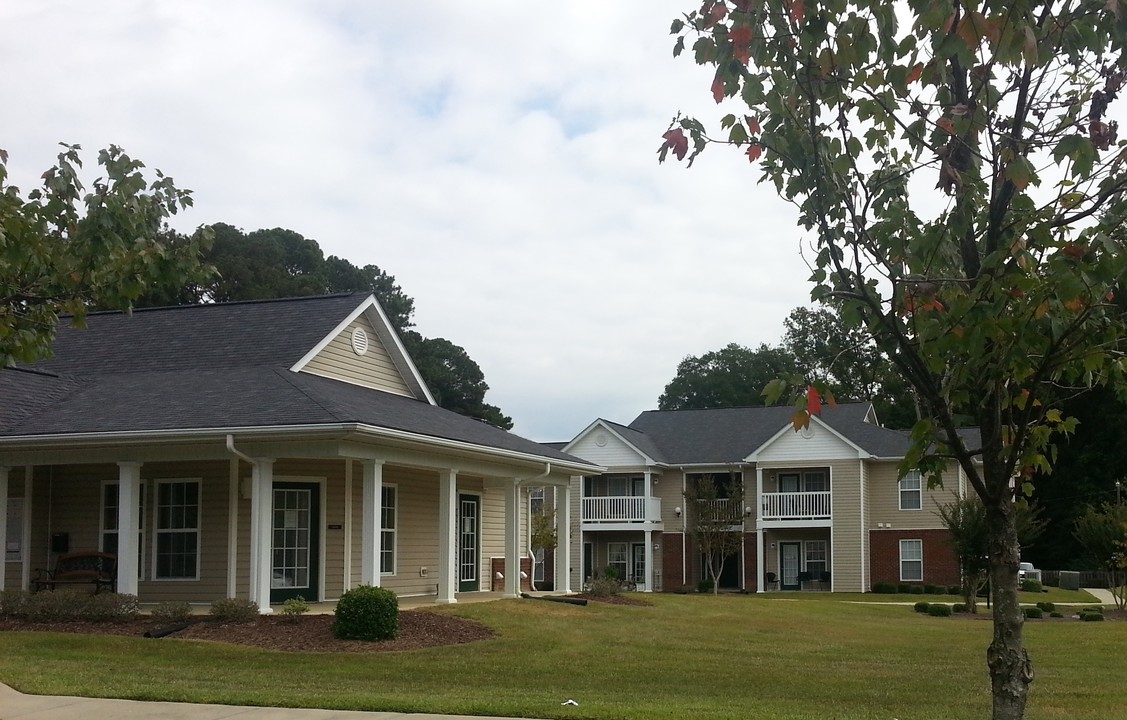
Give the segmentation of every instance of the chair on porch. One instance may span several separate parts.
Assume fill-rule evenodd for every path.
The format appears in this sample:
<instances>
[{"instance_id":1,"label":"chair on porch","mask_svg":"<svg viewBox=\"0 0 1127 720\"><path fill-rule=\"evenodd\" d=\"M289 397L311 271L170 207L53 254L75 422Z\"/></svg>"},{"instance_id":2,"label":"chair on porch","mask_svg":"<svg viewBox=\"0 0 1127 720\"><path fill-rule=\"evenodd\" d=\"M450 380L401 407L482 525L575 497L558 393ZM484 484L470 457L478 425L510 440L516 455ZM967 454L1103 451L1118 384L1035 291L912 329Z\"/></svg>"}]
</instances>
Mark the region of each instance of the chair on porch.
<instances>
[{"instance_id":1,"label":"chair on porch","mask_svg":"<svg viewBox=\"0 0 1127 720\"><path fill-rule=\"evenodd\" d=\"M811 572L804 571L797 573L797 580L799 587L799 591L804 589L803 585L812 581L813 579L813 575Z\"/></svg>"},{"instance_id":2,"label":"chair on porch","mask_svg":"<svg viewBox=\"0 0 1127 720\"><path fill-rule=\"evenodd\" d=\"M778 587L778 575L774 572L767 572L765 575L765 581L766 589L772 589L772 585L777 591Z\"/></svg>"},{"instance_id":3,"label":"chair on porch","mask_svg":"<svg viewBox=\"0 0 1127 720\"><path fill-rule=\"evenodd\" d=\"M821 571L818 575L818 581L821 589L825 590L829 590L831 587L831 575L829 571Z\"/></svg>"}]
</instances>

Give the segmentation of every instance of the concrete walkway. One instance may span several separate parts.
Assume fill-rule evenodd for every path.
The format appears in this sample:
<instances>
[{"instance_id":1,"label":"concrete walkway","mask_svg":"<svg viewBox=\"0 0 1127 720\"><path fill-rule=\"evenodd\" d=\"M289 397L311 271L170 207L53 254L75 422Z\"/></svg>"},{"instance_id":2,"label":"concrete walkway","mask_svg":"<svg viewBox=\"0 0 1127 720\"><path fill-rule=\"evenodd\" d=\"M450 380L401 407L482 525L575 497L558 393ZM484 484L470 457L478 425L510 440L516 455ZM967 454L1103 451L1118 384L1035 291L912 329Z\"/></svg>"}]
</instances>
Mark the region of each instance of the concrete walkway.
<instances>
[{"instance_id":1,"label":"concrete walkway","mask_svg":"<svg viewBox=\"0 0 1127 720\"><path fill-rule=\"evenodd\" d=\"M1097 598L1098 602L1103 605L1110 605L1114 607L1116 603L1114 596L1109 590L1101 588L1083 588L1084 591L1087 592Z\"/></svg>"},{"instance_id":2,"label":"concrete walkway","mask_svg":"<svg viewBox=\"0 0 1127 720\"><path fill-rule=\"evenodd\" d=\"M73 720L80 717L84 720L223 720L231 717L240 720L504 720L499 718L421 714L257 707L103 699L60 696L39 696L22 694L0 682L0 720Z\"/></svg>"}]
</instances>

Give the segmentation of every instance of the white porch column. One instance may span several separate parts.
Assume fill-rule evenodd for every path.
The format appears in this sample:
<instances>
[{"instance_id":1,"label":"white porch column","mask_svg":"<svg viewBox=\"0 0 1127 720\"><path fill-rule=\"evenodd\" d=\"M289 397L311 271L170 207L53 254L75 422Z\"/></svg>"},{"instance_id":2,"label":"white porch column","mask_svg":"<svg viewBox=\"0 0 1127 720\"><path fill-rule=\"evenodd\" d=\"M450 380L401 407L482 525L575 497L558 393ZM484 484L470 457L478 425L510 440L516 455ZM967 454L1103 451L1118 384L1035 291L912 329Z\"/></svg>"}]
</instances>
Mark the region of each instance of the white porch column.
<instances>
[{"instance_id":1,"label":"white porch column","mask_svg":"<svg viewBox=\"0 0 1127 720\"><path fill-rule=\"evenodd\" d=\"M645 592L654 592L654 573L653 562L654 558L653 547L653 533L650 529L644 532L645 544L644 556L645 568L645 576L644 580L645 586Z\"/></svg>"},{"instance_id":2,"label":"white porch column","mask_svg":"<svg viewBox=\"0 0 1127 720\"><path fill-rule=\"evenodd\" d=\"M138 595L138 555L139 549L138 542L139 522L140 476L141 462L119 462L118 507L117 593Z\"/></svg>"},{"instance_id":3,"label":"white porch column","mask_svg":"<svg viewBox=\"0 0 1127 720\"><path fill-rule=\"evenodd\" d=\"M380 587L380 544L382 509L382 476L383 462L365 459L362 464L363 482L363 489L361 580L362 584L374 587Z\"/></svg>"},{"instance_id":4,"label":"white porch column","mask_svg":"<svg viewBox=\"0 0 1127 720\"><path fill-rule=\"evenodd\" d=\"M520 594L520 503L521 489L515 478L506 489L505 502L505 529L504 598L518 598Z\"/></svg>"},{"instance_id":5,"label":"white porch column","mask_svg":"<svg viewBox=\"0 0 1127 720\"><path fill-rule=\"evenodd\" d=\"M0 542L4 542L4 557L0 559L0 580L0 591L6 590L6 552L8 501L9 473L9 468L5 466L0 466Z\"/></svg>"},{"instance_id":6,"label":"white porch column","mask_svg":"<svg viewBox=\"0 0 1127 720\"><path fill-rule=\"evenodd\" d=\"M238 527L240 492L240 460L236 457L229 459L228 478L228 516L227 520L228 532L227 563L227 584L226 597L231 598L236 597L238 572Z\"/></svg>"},{"instance_id":7,"label":"white porch column","mask_svg":"<svg viewBox=\"0 0 1127 720\"><path fill-rule=\"evenodd\" d=\"M21 589L26 590L30 589L32 567L32 556L31 539L33 504L34 474L34 465L25 465L24 470L24 482L23 525L21 536L21 545L23 549L23 562L21 572Z\"/></svg>"},{"instance_id":8,"label":"white porch column","mask_svg":"<svg viewBox=\"0 0 1127 720\"><path fill-rule=\"evenodd\" d=\"M755 515L757 547L757 593L765 593L765 564L764 531L762 526L763 504L762 496L763 478L762 470L757 467L756 472L756 510Z\"/></svg>"},{"instance_id":9,"label":"white porch column","mask_svg":"<svg viewBox=\"0 0 1127 720\"><path fill-rule=\"evenodd\" d=\"M251 488L251 518L250 600L256 603L261 614L271 614L270 597L272 562L272 507L273 459L257 458L252 465Z\"/></svg>"},{"instance_id":10,"label":"white porch column","mask_svg":"<svg viewBox=\"0 0 1127 720\"><path fill-rule=\"evenodd\" d=\"M570 486L564 486L555 488L556 529L557 543L555 554L556 567L554 592L567 594L571 593L571 578L570 567L571 549L570 526Z\"/></svg>"},{"instance_id":11,"label":"white porch column","mask_svg":"<svg viewBox=\"0 0 1127 720\"><path fill-rule=\"evenodd\" d=\"M437 604L456 604L455 592L458 584L456 543L457 471L452 469L440 471L439 478L439 556Z\"/></svg>"}]
</instances>

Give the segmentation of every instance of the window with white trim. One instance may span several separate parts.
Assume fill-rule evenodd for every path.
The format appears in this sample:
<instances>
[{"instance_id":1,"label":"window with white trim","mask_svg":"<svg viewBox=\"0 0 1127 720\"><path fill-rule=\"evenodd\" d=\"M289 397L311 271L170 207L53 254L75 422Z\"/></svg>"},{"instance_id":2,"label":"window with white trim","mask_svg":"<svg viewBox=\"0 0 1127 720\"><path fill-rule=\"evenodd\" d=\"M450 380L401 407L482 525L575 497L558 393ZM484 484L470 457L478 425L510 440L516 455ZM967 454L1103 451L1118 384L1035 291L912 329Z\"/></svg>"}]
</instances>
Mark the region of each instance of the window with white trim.
<instances>
[{"instance_id":1,"label":"window with white trim","mask_svg":"<svg viewBox=\"0 0 1127 720\"><path fill-rule=\"evenodd\" d=\"M200 522L200 480L163 480L157 482L154 543L154 579L199 579Z\"/></svg>"},{"instance_id":2,"label":"window with white trim","mask_svg":"<svg viewBox=\"0 0 1127 720\"><path fill-rule=\"evenodd\" d=\"M899 482L899 503L900 510L922 510L922 485L920 473L917 471L909 471Z\"/></svg>"},{"instance_id":3,"label":"window with white trim","mask_svg":"<svg viewBox=\"0 0 1127 720\"><path fill-rule=\"evenodd\" d=\"M118 532L120 483L103 483L102 494L102 510L101 551L118 555L119 543ZM144 509L145 487L141 482L138 493L138 536L137 540L138 550L138 579L143 579L144 555L144 534L145 514Z\"/></svg>"},{"instance_id":4,"label":"window with white trim","mask_svg":"<svg viewBox=\"0 0 1127 720\"><path fill-rule=\"evenodd\" d=\"M394 575L396 571L397 527L397 487L393 485L382 485L381 518L380 574Z\"/></svg>"},{"instance_id":5,"label":"window with white trim","mask_svg":"<svg viewBox=\"0 0 1127 720\"><path fill-rule=\"evenodd\" d=\"M624 542L612 542L607 544L608 552L608 560L607 567L616 571L618 580L625 580L629 575L629 567L628 544Z\"/></svg>"},{"instance_id":6,"label":"window with white trim","mask_svg":"<svg viewBox=\"0 0 1127 720\"><path fill-rule=\"evenodd\" d=\"M820 580L822 576L827 570L827 542L824 540L810 540L804 542L805 552L805 569L812 574L813 580Z\"/></svg>"},{"instance_id":7,"label":"window with white trim","mask_svg":"<svg viewBox=\"0 0 1127 720\"><path fill-rule=\"evenodd\" d=\"M900 581L923 581L923 567L922 540L916 539L904 539L899 541L900 551Z\"/></svg>"}]
</instances>

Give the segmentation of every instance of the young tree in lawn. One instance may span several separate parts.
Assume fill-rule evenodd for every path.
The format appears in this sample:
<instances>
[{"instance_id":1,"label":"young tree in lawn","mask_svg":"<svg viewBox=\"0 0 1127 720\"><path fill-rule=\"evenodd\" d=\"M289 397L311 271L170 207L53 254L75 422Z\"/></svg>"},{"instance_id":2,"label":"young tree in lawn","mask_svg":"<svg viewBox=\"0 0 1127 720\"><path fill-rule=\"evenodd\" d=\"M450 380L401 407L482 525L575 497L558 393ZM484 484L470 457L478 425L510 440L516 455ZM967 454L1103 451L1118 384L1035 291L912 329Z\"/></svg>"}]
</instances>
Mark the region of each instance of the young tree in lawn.
<instances>
[{"instance_id":1,"label":"young tree in lawn","mask_svg":"<svg viewBox=\"0 0 1127 720\"><path fill-rule=\"evenodd\" d=\"M918 395L923 411L901 470L920 468L936 483L941 469L957 463L986 508L995 633L987 652L995 720L1023 718L1033 667L1023 642L1023 616L1018 597L1015 494L1029 491L1025 480L1051 466L1054 439L1074 426L1056 406L1063 394L1123 379L1124 315L1115 298L1127 267L1124 245L1127 174L1110 108L1123 89L1127 10L1116 0L1061 0L1057 2L946 0L832 0L816 4L798 0L707 0L673 24L674 55L689 47L697 63L714 67L712 98L739 107L719 120L724 134L714 138L697 118L676 118L666 134L658 156L694 159L711 141L737 146L781 195L794 204L813 245L813 297L831 303L849 325L865 329ZM963 424L978 425L982 444L973 447L956 431ZM800 395L795 424L808 422Z\"/></svg>"},{"instance_id":2,"label":"young tree in lawn","mask_svg":"<svg viewBox=\"0 0 1127 720\"><path fill-rule=\"evenodd\" d=\"M1127 608L1127 505L1106 503L1099 509L1089 506L1075 522L1074 532L1088 559L1097 568L1106 573L1109 588L1113 594L1117 609Z\"/></svg>"},{"instance_id":3,"label":"young tree in lawn","mask_svg":"<svg viewBox=\"0 0 1127 720\"><path fill-rule=\"evenodd\" d=\"M172 179L155 170L153 180L145 179L144 165L113 145L97 154L101 173L87 193L80 178L82 164L79 145L63 145L57 164L42 175L42 186L23 195L18 187L8 184L7 153L0 149L0 368L19 362L30 363L50 355L60 313L73 315L72 323L80 328L89 309L96 307L128 309L138 298L155 287L175 287L201 280L208 270L200 265L201 252L209 242L209 233L203 229L188 237L176 235L165 225L168 218L192 204L191 192L177 188Z\"/></svg>"},{"instance_id":4,"label":"young tree in lawn","mask_svg":"<svg viewBox=\"0 0 1127 720\"><path fill-rule=\"evenodd\" d=\"M703 473L688 478L684 495L688 517L688 531L695 541L712 584L712 592L718 595L722 573L728 558L739 553L743 543L743 487L741 479L733 473Z\"/></svg>"}]
</instances>

